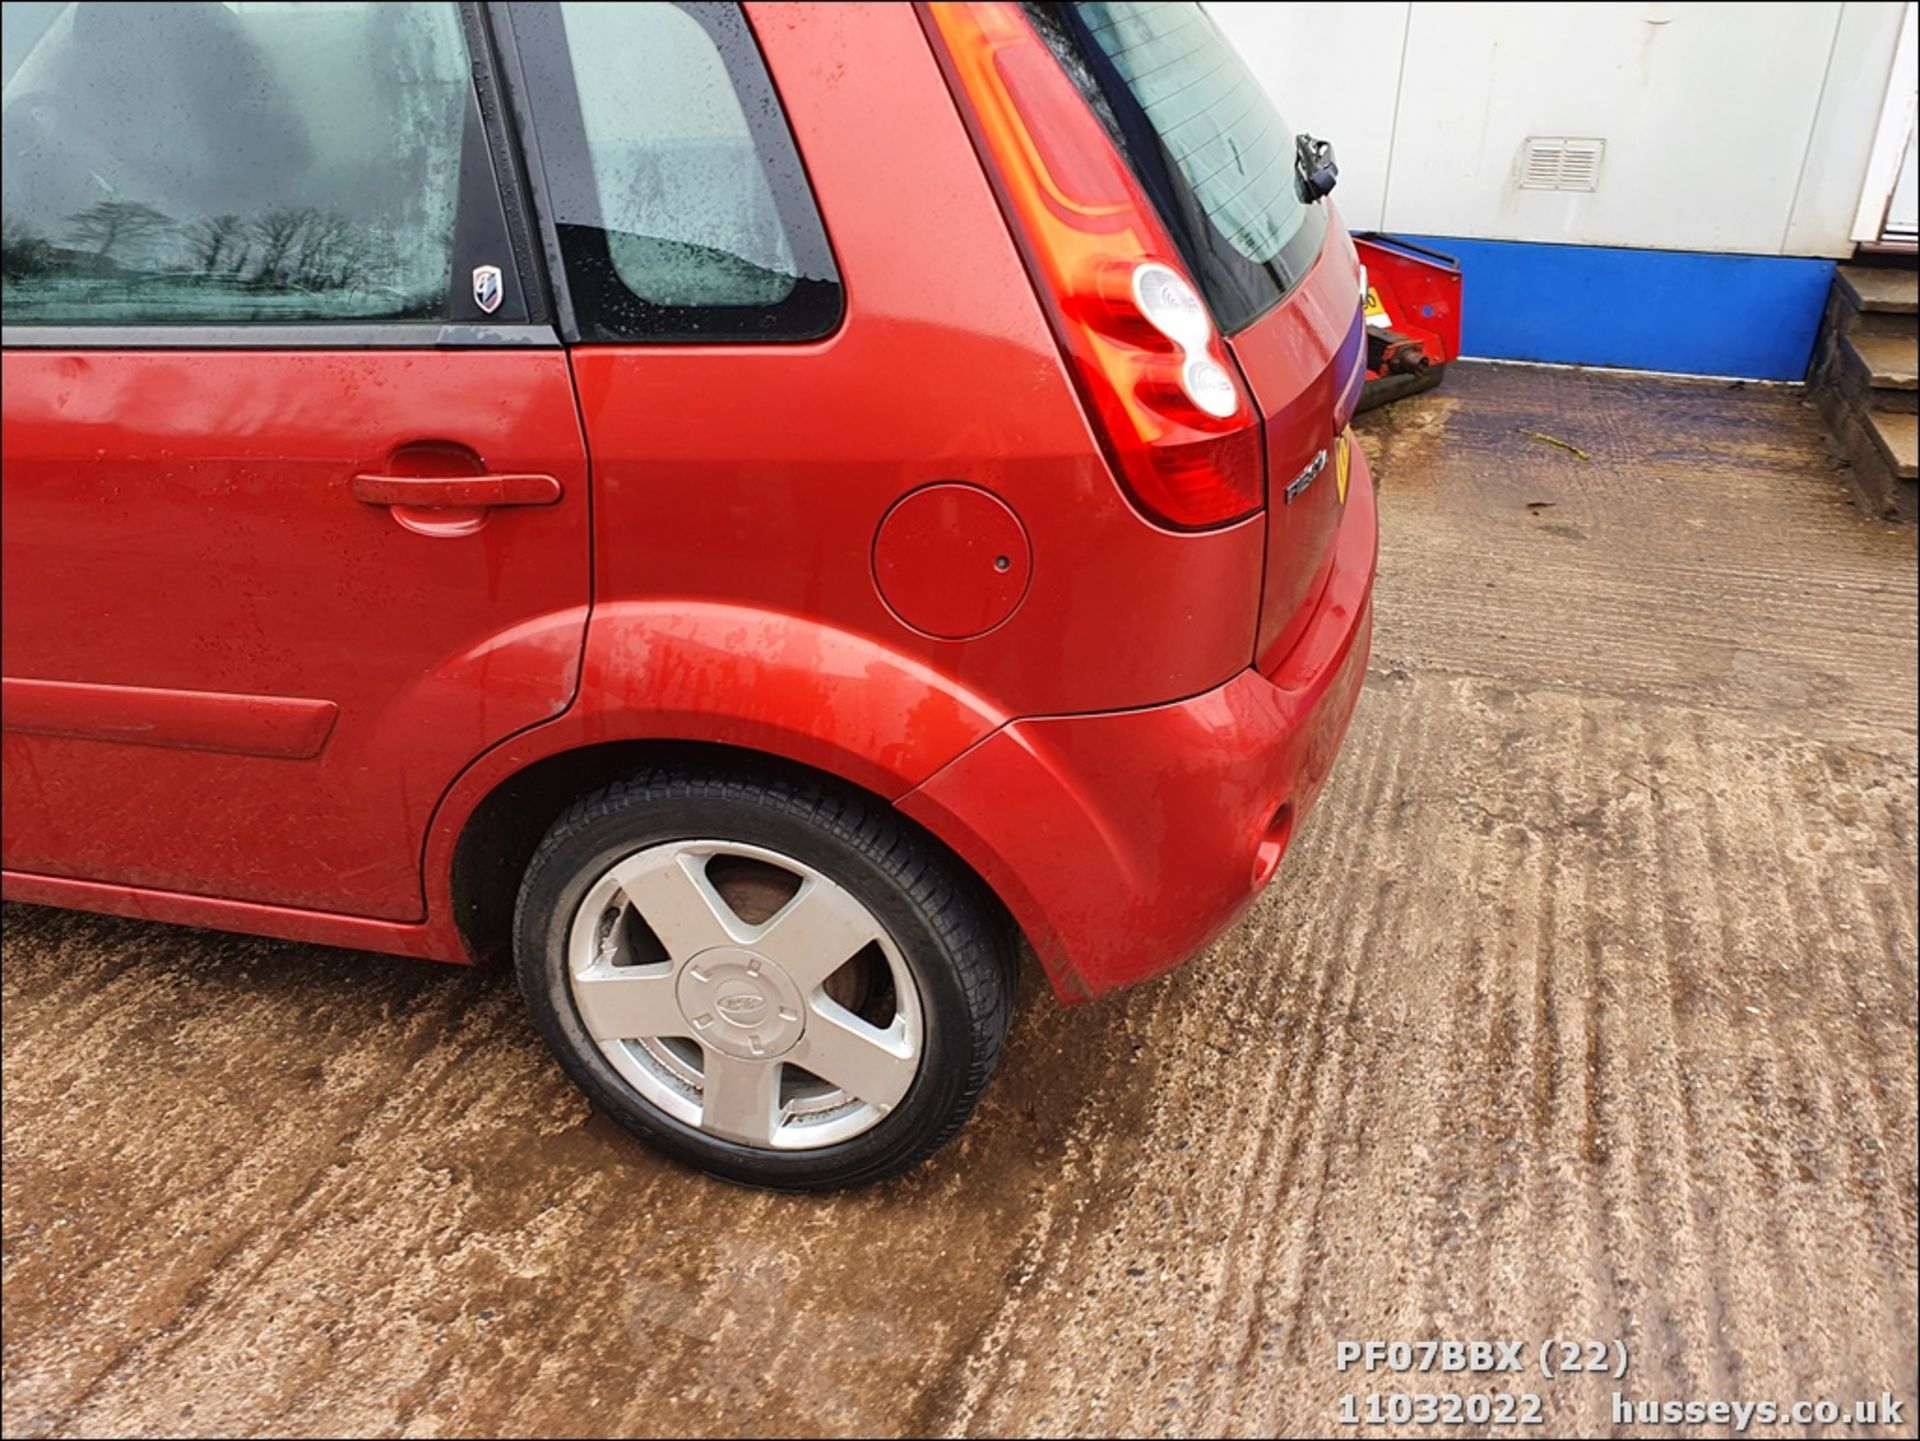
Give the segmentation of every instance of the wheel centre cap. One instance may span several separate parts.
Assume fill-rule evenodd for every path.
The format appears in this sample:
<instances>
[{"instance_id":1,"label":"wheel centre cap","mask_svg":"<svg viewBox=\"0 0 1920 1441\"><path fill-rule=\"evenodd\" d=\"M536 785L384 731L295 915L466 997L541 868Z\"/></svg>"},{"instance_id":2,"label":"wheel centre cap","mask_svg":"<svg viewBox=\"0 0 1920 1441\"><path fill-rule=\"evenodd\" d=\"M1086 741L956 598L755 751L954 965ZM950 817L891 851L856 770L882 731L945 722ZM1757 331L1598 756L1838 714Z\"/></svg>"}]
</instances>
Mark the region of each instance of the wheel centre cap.
<instances>
[{"instance_id":1,"label":"wheel centre cap","mask_svg":"<svg viewBox=\"0 0 1920 1441\"><path fill-rule=\"evenodd\" d=\"M681 969L675 990L680 1009L699 1040L721 1051L748 1059L774 1059L791 1049L803 1034L805 1007L800 990L778 965L750 950L718 946L693 956Z\"/></svg>"}]
</instances>

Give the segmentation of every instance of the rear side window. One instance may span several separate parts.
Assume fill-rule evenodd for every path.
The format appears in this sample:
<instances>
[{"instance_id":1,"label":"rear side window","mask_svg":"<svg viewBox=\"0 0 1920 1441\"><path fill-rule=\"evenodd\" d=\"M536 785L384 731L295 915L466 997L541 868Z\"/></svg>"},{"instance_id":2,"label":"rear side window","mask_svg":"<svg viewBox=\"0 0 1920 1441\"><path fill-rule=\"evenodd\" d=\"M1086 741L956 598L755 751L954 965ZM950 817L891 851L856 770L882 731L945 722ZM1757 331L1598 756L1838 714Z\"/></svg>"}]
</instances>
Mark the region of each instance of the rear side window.
<instances>
[{"instance_id":1,"label":"rear side window","mask_svg":"<svg viewBox=\"0 0 1920 1441\"><path fill-rule=\"evenodd\" d=\"M832 331L841 316L841 289L827 240L778 101L744 17L734 5L581 2L512 7L539 136L540 158L581 340L594 341L781 340L814 338Z\"/></svg>"},{"instance_id":2,"label":"rear side window","mask_svg":"<svg viewBox=\"0 0 1920 1441\"><path fill-rule=\"evenodd\" d=\"M1306 198L1299 173L1294 134L1232 46L1197 3L1134 2L1028 6L1037 28L1093 103L1174 233L1223 331L1236 332L1269 309L1311 268L1326 234L1326 206Z\"/></svg>"},{"instance_id":3,"label":"rear side window","mask_svg":"<svg viewBox=\"0 0 1920 1441\"><path fill-rule=\"evenodd\" d=\"M448 309L463 135L469 107L468 56L454 4L289 3L283 0L164 4L74 4L4 31L4 169L0 176L0 295L8 324L133 325L442 320Z\"/></svg>"}]
</instances>

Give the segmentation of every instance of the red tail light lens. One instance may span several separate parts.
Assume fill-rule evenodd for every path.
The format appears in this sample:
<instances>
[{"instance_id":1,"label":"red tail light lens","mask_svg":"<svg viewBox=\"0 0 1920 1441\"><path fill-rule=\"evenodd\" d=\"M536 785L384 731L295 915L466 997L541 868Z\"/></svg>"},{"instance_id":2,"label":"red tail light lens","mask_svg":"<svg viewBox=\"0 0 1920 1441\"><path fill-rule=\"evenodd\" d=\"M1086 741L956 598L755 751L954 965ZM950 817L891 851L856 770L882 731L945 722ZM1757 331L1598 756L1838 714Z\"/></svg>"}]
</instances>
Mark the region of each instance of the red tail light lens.
<instances>
[{"instance_id":1,"label":"red tail light lens","mask_svg":"<svg viewBox=\"0 0 1920 1441\"><path fill-rule=\"evenodd\" d=\"M1061 342L1123 482L1143 510L1170 526L1189 530L1221 526L1254 513L1264 502L1264 473L1259 418L1170 237L1092 110L1018 8L1010 3L940 3L928 7L957 82L1052 315Z\"/></svg>"}]
</instances>

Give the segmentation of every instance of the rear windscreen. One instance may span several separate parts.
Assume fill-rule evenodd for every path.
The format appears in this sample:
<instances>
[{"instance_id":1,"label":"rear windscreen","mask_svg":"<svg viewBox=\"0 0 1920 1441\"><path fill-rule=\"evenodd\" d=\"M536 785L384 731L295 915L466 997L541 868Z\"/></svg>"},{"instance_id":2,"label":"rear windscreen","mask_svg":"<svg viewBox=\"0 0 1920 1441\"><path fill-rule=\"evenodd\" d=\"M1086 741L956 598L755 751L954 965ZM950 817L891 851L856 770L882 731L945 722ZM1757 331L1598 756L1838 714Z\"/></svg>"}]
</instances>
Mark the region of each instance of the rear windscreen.
<instances>
[{"instance_id":1,"label":"rear windscreen","mask_svg":"<svg viewBox=\"0 0 1920 1441\"><path fill-rule=\"evenodd\" d=\"M1307 200L1300 180L1294 134L1224 36L1198 4L1144 0L1139 3L1034 4L1026 7L1037 28L1095 107L1173 232L1223 331L1235 332L1271 308L1305 273L1319 253L1326 228L1325 205Z\"/></svg>"}]
</instances>

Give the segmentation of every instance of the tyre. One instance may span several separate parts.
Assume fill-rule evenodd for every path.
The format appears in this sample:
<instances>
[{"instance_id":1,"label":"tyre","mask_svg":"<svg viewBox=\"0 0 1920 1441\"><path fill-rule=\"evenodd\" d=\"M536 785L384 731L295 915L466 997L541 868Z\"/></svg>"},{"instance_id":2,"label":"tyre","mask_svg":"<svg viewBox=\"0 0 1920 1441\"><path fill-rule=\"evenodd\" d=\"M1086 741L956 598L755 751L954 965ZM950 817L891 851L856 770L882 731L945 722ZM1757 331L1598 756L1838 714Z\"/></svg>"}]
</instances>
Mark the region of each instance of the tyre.
<instances>
[{"instance_id":1,"label":"tyre","mask_svg":"<svg viewBox=\"0 0 1920 1441\"><path fill-rule=\"evenodd\" d=\"M886 804L810 779L663 767L584 795L551 828L527 868L515 918L515 968L533 1018L564 1069L594 1102L659 1150L728 1180L775 1189L825 1189L869 1182L912 1168L950 1138L970 1114L998 1060L1010 1014L1014 971L1008 926L977 880Z\"/></svg>"}]
</instances>

